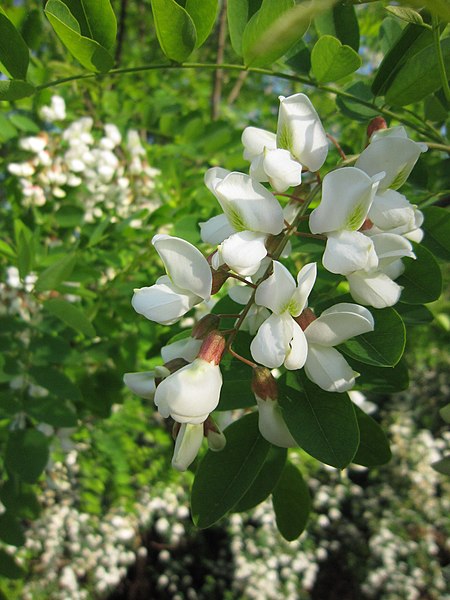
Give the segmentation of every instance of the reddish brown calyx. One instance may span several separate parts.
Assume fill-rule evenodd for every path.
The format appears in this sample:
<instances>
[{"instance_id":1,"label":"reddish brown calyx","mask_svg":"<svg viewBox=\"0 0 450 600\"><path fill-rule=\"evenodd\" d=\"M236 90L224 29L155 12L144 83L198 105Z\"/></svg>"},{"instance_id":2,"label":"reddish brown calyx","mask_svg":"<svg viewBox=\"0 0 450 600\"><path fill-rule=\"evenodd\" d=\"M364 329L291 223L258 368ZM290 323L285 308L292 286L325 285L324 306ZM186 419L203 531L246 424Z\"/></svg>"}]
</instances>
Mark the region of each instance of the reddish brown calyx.
<instances>
[{"instance_id":1,"label":"reddish brown calyx","mask_svg":"<svg viewBox=\"0 0 450 600\"><path fill-rule=\"evenodd\" d=\"M303 311L299 316L295 318L295 320L300 326L302 330L305 330L313 321L317 319L317 318L314 313L310 308L307 308L303 310Z\"/></svg>"},{"instance_id":2,"label":"reddish brown calyx","mask_svg":"<svg viewBox=\"0 0 450 600\"><path fill-rule=\"evenodd\" d=\"M220 319L217 315L213 314L208 314L198 321L193 327L191 337L195 339L200 340L205 339L210 332L218 329L220 323Z\"/></svg>"},{"instance_id":3,"label":"reddish brown calyx","mask_svg":"<svg viewBox=\"0 0 450 600\"><path fill-rule=\"evenodd\" d=\"M215 329L209 333L203 342L197 358L200 358L210 363L217 365L219 365L225 348L226 342L224 335Z\"/></svg>"},{"instance_id":4,"label":"reddish brown calyx","mask_svg":"<svg viewBox=\"0 0 450 600\"><path fill-rule=\"evenodd\" d=\"M375 132L383 129L387 129L388 127L386 122L384 118L380 116L378 116L373 119L370 122L367 128L367 137L369 141L370 139Z\"/></svg>"},{"instance_id":5,"label":"reddish brown calyx","mask_svg":"<svg viewBox=\"0 0 450 600\"><path fill-rule=\"evenodd\" d=\"M276 400L278 397L278 390L276 381L268 368L264 367L256 367L253 369L252 384L252 391L257 397L263 400Z\"/></svg>"}]
</instances>

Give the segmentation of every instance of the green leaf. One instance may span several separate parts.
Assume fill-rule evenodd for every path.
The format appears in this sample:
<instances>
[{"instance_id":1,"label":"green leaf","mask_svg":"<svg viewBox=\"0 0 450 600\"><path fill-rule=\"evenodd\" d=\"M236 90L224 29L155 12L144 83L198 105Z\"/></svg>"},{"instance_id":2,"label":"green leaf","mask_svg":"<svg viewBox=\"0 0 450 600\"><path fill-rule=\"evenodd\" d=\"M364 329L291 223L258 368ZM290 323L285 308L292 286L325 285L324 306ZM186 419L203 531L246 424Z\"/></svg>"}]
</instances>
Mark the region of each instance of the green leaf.
<instances>
[{"instance_id":1,"label":"green leaf","mask_svg":"<svg viewBox=\"0 0 450 600\"><path fill-rule=\"evenodd\" d=\"M450 455L447 455L442 459L431 464L432 468L438 472L445 475L450 475Z\"/></svg>"},{"instance_id":2,"label":"green leaf","mask_svg":"<svg viewBox=\"0 0 450 600\"><path fill-rule=\"evenodd\" d=\"M16 474L24 481L28 483L35 483L43 471L48 461L49 456L48 439L42 432L33 429L10 431L6 447L5 463L8 470Z\"/></svg>"},{"instance_id":3,"label":"green leaf","mask_svg":"<svg viewBox=\"0 0 450 600\"><path fill-rule=\"evenodd\" d=\"M450 403L446 405L439 410L439 413L441 417L446 423L450 423Z\"/></svg>"},{"instance_id":4,"label":"green leaf","mask_svg":"<svg viewBox=\"0 0 450 600\"><path fill-rule=\"evenodd\" d=\"M282 40L278 40L270 37L268 33L275 22L279 19L283 19L295 5L294 0L263 0L260 9L254 13L248 22L243 33L242 40L242 46L244 63L249 66L260 66L269 65L286 53L289 48L300 39L307 28L309 22L304 29L301 29L293 39L286 37ZM264 49L261 44L263 39L265 43ZM259 47L259 51L255 52L255 47Z\"/></svg>"},{"instance_id":5,"label":"green leaf","mask_svg":"<svg viewBox=\"0 0 450 600\"><path fill-rule=\"evenodd\" d=\"M356 388L364 392L373 392L390 394L408 389L409 385L408 367L403 358L393 367L380 367L362 363L350 357L346 357L350 365L356 372L361 374L356 380Z\"/></svg>"},{"instance_id":6,"label":"green leaf","mask_svg":"<svg viewBox=\"0 0 450 600\"><path fill-rule=\"evenodd\" d=\"M0 240L0 254L2 254L10 258L15 259L16 255L13 249L4 240Z\"/></svg>"},{"instance_id":7,"label":"green leaf","mask_svg":"<svg viewBox=\"0 0 450 600\"><path fill-rule=\"evenodd\" d=\"M2 80L0 83L0 101L13 101L17 100L33 95L35 90L34 86L29 83L25 81L17 80Z\"/></svg>"},{"instance_id":8,"label":"green leaf","mask_svg":"<svg viewBox=\"0 0 450 600\"><path fill-rule=\"evenodd\" d=\"M44 309L51 314L76 331L88 337L94 337L96 333L94 328L91 323L87 318L82 310L73 304L65 300L56 298L44 301Z\"/></svg>"},{"instance_id":9,"label":"green leaf","mask_svg":"<svg viewBox=\"0 0 450 600\"><path fill-rule=\"evenodd\" d=\"M416 255L416 260L409 258L403 259L406 268L403 274L397 279L397 283L404 287L401 296L401 301L410 304L422 304L434 301L440 297L442 290L442 275L438 264L430 251L418 244L414 244L414 251Z\"/></svg>"},{"instance_id":10,"label":"green leaf","mask_svg":"<svg viewBox=\"0 0 450 600\"><path fill-rule=\"evenodd\" d=\"M341 112L350 119L354 119L359 121L366 122L379 114L377 107L372 108L357 102L358 98L367 102L374 102L374 98L368 84L361 81L346 86L343 90L356 98L353 100L339 96L336 97L336 105Z\"/></svg>"},{"instance_id":11,"label":"green leaf","mask_svg":"<svg viewBox=\"0 0 450 600\"><path fill-rule=\"evenodd\" d=\"M6 72L7 75L15 79L23 80L26 78L29 62L29 51L24 39L1 8L0 9L0 62Z\"/></svg>"},{"instance_id":12,"label":"green leaf","mask_svg":"<svg viewBox=\"0 0 450 600\"><path fill-rule=\"evenodd\" d=\"M370 309L375 321L375 327L374 331L357 336L338 346L338 350L359 361L371 365L385 367L391 367L397 364L403 354L406 340L405 328L402 319L395 310L391 308L377 309Z\"/></svg>"},{"instance_id":13,"label":"green leaf","mask_svg":"<svg viewBox=\"0 0 450 600\"><path fill-rule=\"evenodd\" d=\"M424 23L422 16L416 11L410 8L395 6L387 6L385 9L387 12L404 21L414 24L419 25L423 25Z\"/></svg>"},{"instance_id":14,"label":"green leaf","mask_svg":"<svg viewBox=\"0 0 450 600\"><path fill-rule=\"evenodd\" d=\"M26 227L16 230L16 241L18 270L21 278L24 279L26 275L28 275L31 269L33 254L33 245L31 233Z\"/></svg>"},{"instance_id":15,"label":"green leaf","mask_svg":"<svg viewBox=\"0 0 450 600\"><path fill-rule=\"evenodd\" d=\"M243 417L226 428L225 433L227 443L224 450L217 452L208 451L199 466L192 489L191 506L194 522L197 527L204 528L211 526L231 510L245 494L256 478L263 465L271 446L259 433L258 424L258 415L256 412Z\"/></svg>"},{"instance_id":16,"label":"green leaf","mask_svg":"<svg viewBox=\"0 0 450 600\"><path fill-rule=\"evenodd\" d=\"M246 511L256 506L265 500L269 495L277 484L286 463L287 449L272 446L269 451L262 467L252 484L245 494L233 508L233 512L241 512Z\"/></svg>"},{"instance_id":17,"label":"green leaf","mask_svg":"<svg viewBox=\"0 0 450 600\"><path fill-rule=\"evenodd\" d=\"M174 0L151 0L151 2L157 35L160 45L165 55L170 59L179 62L183 62L192 52L196 46L197 40L197 36L194 23L187 11Z\"/></svg>"},{"instance_id":18,"label":"green leaf","mask_svg":"<svg viewBox=\"0 0 450 600\"><path fill-rule=\"evenodd\" d=\"M250 407L256 404L255 397L251 389L252 370L248 365L236 360L232 360L221 365L221 369L223 378L223 384L220 398L220 402L217 410L222 411Z\"/></svg>"},{"instance_id":19,"label":"green leaf","mask_svg":"<svg viewBox=\"0 0 450 600\"><path fill-rule=\"evenodd\" d=\"M396 310L399 314L406 325L420 325L430 323L434 320L434 316L432 312L425 306L421 305L417 305L407 304L399 301L396 305Z\"/></svg>"},{"instance_id":20,"label":"green leaf","mask_svg":"<svg viewBox=\"0 0 450 600\"><path fill-rule=\"evenodd\" d=\"M108 216L101 220L98 224L90 236L89 241L87 245L88 248L92 247L98 244L104 238L103 234L111 222L111 218L112 217Z\"/></svg>"},{"instance_id":21,"label":"green leaf","mask_svg":"<svg viewBox=\"0 0 450 600\"><path fill-rule=\"evenodd\" d=\"M412 56L422 48L432 42L432 34L420 26L412 24L408 24L401 33L399 37L395 39L394 43L383 59L378 69L372 84L372 91L375 96L384 94L393 80L400 67L405 63L408 58Z\"/></svg>"},{"instance_id":22,"label":"green leaf","mask_svg":"<svg viewBox=\"0 0 450 600\"><path fill-rule=\"evenodd\" d=\"M238 56L242 56L242 39L243 33L248 22L252 15L260 8L261 0L228 0L227 5L227 16L228 26L232 48Z\"/></svg>"},{"instance_id":23,"label":"green leaf","mask_svg":"<svg viewBox=\"0 0 450 600\"><path fill-rule=\"evenodd\" d=\"M33 120L26 116L22 114L18 113L14 113L9 116L9 121L18 129L26 133L36 134L40 132L40 128Z\"/></svg>"},{"instance_id":24,"label":"green leaf","mask_svg":"<svg viewBox=\"0 0 450 600\"><path fill-rule=\"evenodd\" d=\"M79 23L69 9L67 5L60 0L48 0L44 10L46 15L55 31L62 42L73 56L77 59L80 64L90 71L103 73L108 71L113 67L114 60L111 54L102 46L96 41L82 35Z\"/></svg>"},{"instance_id":25,"label":"green leaf","mask_svg":"<svg viewBox=\"0 0 450 600\"><path fill-rule=\"evenodd\" d=\"M358 406L354 405L360 433L360 444L352 462L361 465L368 467L383 465L390 461L392 455L391 452L389 442L383 430L377 422L371 417L361 410Z\"/></svg>"},{"instance_id":26,"label":"green leaf","mask_svg":"<svg viewBox=\"0 0 450 600\"><path fill-rule=\"evenodd\" d=\"M185 8L194 23L197 37L195 48L201 46L205 41L209 35L212 29L216 19L218 8L218 0L187 0L186 3Z\"/></svg>"},{"instance_id":27,"label":"green leaf","mask_svg":"<svg viewBox=\"0 0 450 600\"><path fill-rule=\"evenodd\" d=\"M13 476L4 483L0 489L0 499L9 513L21 518L28 519L34 519L39 515L41 508L37 498L34 492L16 476Z\"/></svg>"},{"instance_id":28,"label":"green leaf","mask_svg":"<svg viewBox=\"0 0 450 600\"><path fill-rule=\"evenodd\" d=\"M431 206L422 210L425 219L422 227L425 235L421 243L425 247L438 257L444 260L450 260L450 213L446 209L435 206Z\"/></svg>"},{"instance_id":29,"label":"green leaf","mask_svg":"<svg viewBox=\"0 0 450 600\"><path fill-rule=\"evenodd\" d=\"M325 392L308 380L302 371L287 374L286 383L280 389L279 403L282 409L284 419L292 435L301 448L316 459L340 469L345 468L352 460L357 450L359 443L359 431L353 405L347 394Z\"/></svg>"},{"instance_id":30,"label":"green leaf","mask_svg":"<svg viewBox=\"0 0 450 600\"><path fill-rule=\"evenodd\" d=\"M359 48L359 26L354 6L345 4L338 4L315 19L315 26L320 36L329 35L339 39L341 43L351 47L357 52Z\"/></svg>"},{"instance_id":31,"label":"green leaf","mask_svg":"<svg viewBox=\"0 0 450 600\"><path fill-rule=\"evenodd\" d=\"M404 63L397 72L385 94L385 98L388 103L395 106L404 106L421 100L439 89L442 85L438 64L438 59L436 51L433 45L430 45L420 51ZM450 72L450 37L440 41L444 60L444 65L447 72Z\"/></svg>"},{"instance_id":32,"label":"green leaf","mask_svg":"<svg viewBox=\"0 0 450 600\"><path fill-rule=\"evenodd\" d=\"M18 579L26 577L26 572L14 561L13 557L2 549L0 549L0 576L2 576L11 579Z\"/></svg>"},{"instance_id":33,"label":"green leaf","mask_svg":"<svg viewBox=\"0 0 450 600\"><path fill-rule=\"evenodd\" d=\"M319 38L313 48L311 55L311 62L313 74L318 81L322 83L336 81L354 72L361 66L362 62L361 58L354 49L346 45L342 45L338 39L328 35Z\"/></svg>"},{"instance_id":34,"label":"green leaf","mask_svg":"<svg viewBox=\"0 0 450 600\"><path fill-rule=\"evenodd\" d=\"M59 284L68 280L73 270L76 263L76 257L73 253L65 256L51 265L41 273L36 283L35 288L38 293L46 290L56 290Z\"/></svg>"},{"instance_id":35,"label":"green leaf","mask_svg":"<svg viewBox=\"0 0 450 600\"><path fill-rule=\"evenodd\" d=\"M76 402L81 400L81 395L77 386L61 371L52 367L47 366L45 367L34 366L29 369L29 373L33 378L37 384L47 389L53 394L60 398L70 400Z\"/></svg>"},{"instance_id":36,"label":"green leaf","mask_svg":"<svg viewBox=\"0 0 450 600\"><path fill-rule=\"evenodd\" d=\"M6 543L15 546L22 546L25 542L25 538L22 526L16 516L8 512L4 512L0 517L0 539Z\"/></svg>"},{"instance_id":37,"label":"green leaf","mask_svg":"<svg viewBox=\"0 0 450 600\"><path fill-rule=\"evenodd\" d=\"M64 427L75 427L77 424L77 415L74 408L67 402L53 396L38 398L33 398L25 405L25 412L36 420L50 425L57 428Z\"/></svg>"},{"instance_id":38,"label":"green leaf","mask_svg":"<svg viewBox=\"0 0 450 600\"><path fill-rule=\"evenodd\" d=\"M62 0L77 21L82 35L95 41L109 51L113 48L116 39L117 27L116 18L110 2L110 0Z\"/></svg>"},{"instance_id":39,"label":"green leaf","mask_svg":"<svg viewBox=\"0 0 450 600\"><path fill-rule=\"evenodd\" d=\"M293 464L287 463L275 488L272 495L272 500L278 529L283 537L288 541L292 541L300 536L306 526L311 508L311 501L308 488L299 470Z\"/></svg>"}]
</instances>

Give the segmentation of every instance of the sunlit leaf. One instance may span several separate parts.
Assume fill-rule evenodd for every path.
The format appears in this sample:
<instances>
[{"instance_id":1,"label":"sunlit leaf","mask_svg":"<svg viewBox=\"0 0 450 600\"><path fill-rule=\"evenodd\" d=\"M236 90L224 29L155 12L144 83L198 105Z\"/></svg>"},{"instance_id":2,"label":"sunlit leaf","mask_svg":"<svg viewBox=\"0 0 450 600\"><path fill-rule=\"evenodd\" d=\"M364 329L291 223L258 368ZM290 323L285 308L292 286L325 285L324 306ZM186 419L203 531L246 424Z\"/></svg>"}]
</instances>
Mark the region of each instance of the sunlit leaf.
<instances>
[{"instance_id":1,"label":"sunlit leaf","mask_svg":"<svg viewBox=\"0 0 450 600\"><path fill-rule=\"evenodd\" d=\"M196 44L196 48L202 45L210 34L216 19L218 8L218 0L186 0L185 8L194 23L197 37Z\"/></svg>"},{"instance_id":2,"label":"sunlit leaf","mask_svg":"<svg viewBox=\"0 0 450 600\"><path fill-rule=\"evenodd\" d=\"M319 38L313 48L311 55L311 63L313 73L317 80L322 83L339 80L355 71L361 66L362 62L361 58L354 49L346 45L342 45L338 39L328 35Z\"/></svg>"},{"instance_id":3,"label":"sunlit leaf","mask_svg":"<svg viewBox=\"0 0 450 600\"><path fill-rule=\"evenodd\" d=\"M187 11L174 0L151 0L152 7L157 36L161 47L165 55L170 59L179 62L183 62L192 52L196 46L197 42L197 36L194 23Z\"/></svg>"},{"instance_id":4,"label":"sunlit leaf","mask_svg":"<svg viewBox=\"0 0 450 600\"><path fill-rule=\"evenodd\" d=\"M0 101L13 101L17 100L33 95L35 87L29 83L25 81L19 80L0 80Z\"/></svg>"}]
</instances>

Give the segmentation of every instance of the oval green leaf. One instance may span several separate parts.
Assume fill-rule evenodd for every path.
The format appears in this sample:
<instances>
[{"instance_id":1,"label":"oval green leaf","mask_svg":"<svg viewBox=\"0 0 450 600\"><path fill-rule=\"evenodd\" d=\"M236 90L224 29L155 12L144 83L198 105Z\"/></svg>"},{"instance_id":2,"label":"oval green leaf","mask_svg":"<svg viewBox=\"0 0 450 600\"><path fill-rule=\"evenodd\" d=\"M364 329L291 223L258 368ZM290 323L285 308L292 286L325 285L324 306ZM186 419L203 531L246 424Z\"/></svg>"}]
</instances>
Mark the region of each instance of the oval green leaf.
<instances>
[{"instance_id":1,"label":"oval green leaf","mask_svg":"<svg viewBox=\"0 0 450 600\"><path fill-rule=\"evenodd\" d=\"M34 429L27 429L25 430L16 430L9 433L6 449L5 463L8 469L17 475L24 481L28 483L35 483L43 471L48 461L49 456L48 439L43 433Z\"/></svg>"},{"instance_id":2,"label":"oval green leaf","mask_svg":"<svg viewBox=\"0 0 450 600\"><path fill-rule=\"evenodd\" d=\"M174 0L151 0L151 2L157 36L161 47L165 55L170 59L179 62L183 62L192 52L196 46L197 40L197 36L194 23L187 11Z\"/></svg>"},{"instance_id":3,"label":"oval green leaf","mask_svg":"<svg viewBox=\"0 0 450 600\"><path fill-rule=\"evenodd\" d=\"M45 301L44 304L44 309L51 314L76 331L88 337L94 337L96 332L92 324L81 310L66 300L56 298Z\"/></svg>"},{"instance_id":4,"label":"oval green leaf","mask_svg":"<svg viewBox=\"0 0 450 600\"><path fill-rule=\"evenodd\" d=\"M232 360L221 365L221 369L223 378L223 384L221 392L219 405L216 409L220 411L231 410L239 408L253 407L256 403L255 397L251 389L252 369L240 361Z\"/></svg>"},{"instance_id":5,"label":"oval green leaf","mask_svg":"<svg viewBox=\"0 0 450 600\"><path fill-rule=\"evenodd\" d=\"M339 350L361 362L376 366L385 367L392 367L396 365L403 354L406 340L405 326L401 318L395 310L391 308L377 309L370 309L375 321L375 327L374 331L360 335L347 341L338 347Z\"/></svg>"},{"instance_id":6,"label":"oval green leaf","mask_svg":"<svg viewBox=\"0 0 450 600\"><path fill-rule=\"evenodd\" d=\"M362 363L348 356L346 357L352 369L361 374L356 380L356 388L364 392L372 392L390 394L408 389L409 385L409 377L407 363L402 359L393 367L380 367Z\"/></svg>"},{"instance_id":7,"label":"oval green leaf","mask_svg":"<svg viewBox=\"0 0 450 600\"><path fill-rule=\"evenodd\" d=\"M354 405L360 433L360 444L352 462L356 464L368 467L379 466L388 463L392 456L388 439L380 425L371 417L361 410L358 406Z\"/></svg>"},{"instance_id":8,"label":"oval green leaf","mask_svg":"<svg viewBox=\"0 0 450 600\"><path fill-rule=\"evenodd\" d=\"M80 64L90 71L102 73L109 71L113 67L114 60L111 54L101 45L96 41L82 35L79 23L69 9L67 5L60 0L48 0L44 10L47 17L56 33L62 42L73 56L80 62Z\"/></svg>"},{"instance_id":9,"label":"oval green leaf","mask_svg":"<svg viewBox=\"0 0 450 600\"><path fill-rule=\"evenodd\" d=\"M111 5L110 0L62 0L67 6L78 23L82 35L97 42L106 49L110 51L114 45L117 31L117 24L115 15Z\"/></svg>"},{"instance_id":10,"label":"oval green leaf","mask_svg":"<svg viewBox=\"0 0 450 600\"><path fill-rule=\"evenodd\" d=\"M17 80L4 80L0 82L0 101L13 101L21 99L33 95L35 90L34 86L25 81Z\"/></svg>"},{"instance_id":11,"label":"oval green leaf","mask_svg":"<svg viewBox=\"0 0 450 600\"><path fill-rule=\"evenodd\" d=\"M361 58L355 50L349 46L343 44L336 38L332 36L326 35L319 38L313 48L311 55L311 64L313 73L318 82L325 83L339 80L355 71L361 66L362 62Z\"/></svg>"},{"instance_id":12,"label":"oval green leaf","mask_svg":"<svg viewBox=\"0 0 450 600\"><path fill-rule=\"evenodd\" d=\"M293 464L287 463L275 488L272 495L272 500L278 529L283 537L288 541L292 541L300 536L306 526L311 508L311 500L308 487L299 470Z\"/></svg>"},{"instance_id":13,"label":"oval green leaf","mask_svg":"<svg viewBox=\"0 0 450 600\"><path fill-rule=\"evenodd\" d=\"M186 0L185 8L194 23L197 37L195 47L198 47L202 45L210 34L216 19L218 8L218 0Z\"/></svg>"},{"instance_id":14,"label":"oval green leaf","mask_svg":"<svg viewBox=\"0 0 450 600\"><path fill-rule=\"evenodd\" d=\"M286 380L287 384L282 386L280 391L279 402L282 409L284 419L292 435L301 448L318 460L340 469L344 468L350 464L359 446L359 430L353 406L347 394L330 393L324 391L308 380L300 370L295 373L289 373Z\"/></svg>"},{"instance_id":15,"label":"oval green leaf","mask_svg":"<svg viewBox=\"0 0 450 600\"><path fill-rule=\"evenodd\" d=\"M450 213L446 209L435 206L431 206L422 210L425 219L422 227L424 231L424 237L421 244L427 248L436 256L445 260L450 260Z\"/></svg>"},{"instance_id":16,"label":"oval green leaf","mask_svg":"<svg viewBox=\"0 0 450 600\"><path fill-rule=\"evenodd\" d=\"M199 466L192 489L191 498L191 506L194 524L200 528L205 528L214 524L231 510L239 501L249 489L263 466L271 446L259 433L258 424L258 413L253 413L243 417L226 428L225 433L227 441L225 449L220 452L208 451Z\"/></svg>"},{"instance_id":17,"label":"oval green leaf","mask_svg":"<svg viewBox=\"0 0 450 600\"><path fill-rule=\"evenodd\" d=\"M417 257L415 260L410 258L403 259L406 268L402 276L397 279L397 283L404 287L401 297L401 302L409 304L424 304L436 300L440 297L442 290L442 277L440 268L431 252L426 248L420 245L414 245L414 251Z\"/></svg>"},{"instance_id":18,"label":"oval green leaf","mask_svg":"<svg viewBox=\"0 0 450 600\"><path fill-rule=\"evenodd\" d=\"M7 511L0 515L0 539L4 542L10 545L17 546L15 547L22 546L25 542L25 538L22 526L16 516Z\"/></svg>"},{"instance_id":19,"label":"oval green leaf","mask_svg":"<svg viewBox=\"0 0 450 600\"><path fill-rule=\"evenodd\" d=\"M64 281L66 281L71 274L76 263L76 257L73 255L67 255L62 258L51 265L41 273L36 283L35 288L37 292L48 290L53 290L57 289L58 285Z\"/></svg>"},{"instance_id":20,"label":"oval green leaf","mask_svg":"<svg viewBox=\"0 0 450 600\"><path fill-rule=\"evenodd\" d=\"M29 50L22 36L15 27L0 7L0 62L9 77L21 80L26 78L29 62Z\"/></svg>"},{"instance_id":21,"label":"oval green leaf","mask_svg":"<svg viewBox=\"0 0 450 600\"><path fill-rule=\"evenodd\" d=\"M350 4L338 4L315 19L315 26L319 36L330 35L340 40L342 44L350 46L357 52L359 48L359 41L360 37L359 30L359 26L354 6Z\"/></svg>"}]
</instances>

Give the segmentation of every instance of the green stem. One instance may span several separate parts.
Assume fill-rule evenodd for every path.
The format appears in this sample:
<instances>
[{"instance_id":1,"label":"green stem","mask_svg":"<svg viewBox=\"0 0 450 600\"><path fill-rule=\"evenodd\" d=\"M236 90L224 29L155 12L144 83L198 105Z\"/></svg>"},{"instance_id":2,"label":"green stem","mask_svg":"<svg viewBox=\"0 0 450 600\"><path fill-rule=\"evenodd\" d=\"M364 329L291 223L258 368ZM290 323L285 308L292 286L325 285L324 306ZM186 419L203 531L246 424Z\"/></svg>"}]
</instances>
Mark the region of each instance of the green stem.
<instances>
[{"instance_id":1,"label":"green stem","mask_svg":"<svg viewBox=\"0 0 450 600\"><path fill-rule=\"evenodd\" d=\"M449 104L450 102L450 89L447 77L444 61L441 44L440 43L440 24L439 19L434 13L432 16L432 23L433 39L437 56L438 62L438 67L443 89L444 94L446 99Z\"/></svg>"},{"instance_id":2,"label":"green stem","mask_svg":"<svg viewBox=\"0 0 450 600\"><path fill-rule=\"evenodd\" d=\"M378 107L374 103L366 101L340 89L331 86L320 84L309 77L273 71L269 69L252 67L241 65L223 63L220 68L230 71L244 71L274 77L299 83L336 95L372 109L380 114L398 121L413 129L422 135L428 136L440 144L444 140L433 129L422 124L417 124L401 115L383 107ZM180 64L176 63L161 63L134 67L113 69L105 74L88 73L75 75L48 82L36 87L37 91L74 81L85 79L100 78L108 76L131 74L148 71L161 70L194 69L213 70L217 69L216 63L201 63L193 62Z\"/></svg>"}]
</instances>

